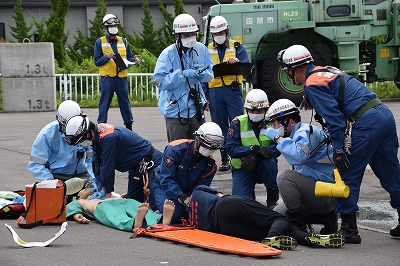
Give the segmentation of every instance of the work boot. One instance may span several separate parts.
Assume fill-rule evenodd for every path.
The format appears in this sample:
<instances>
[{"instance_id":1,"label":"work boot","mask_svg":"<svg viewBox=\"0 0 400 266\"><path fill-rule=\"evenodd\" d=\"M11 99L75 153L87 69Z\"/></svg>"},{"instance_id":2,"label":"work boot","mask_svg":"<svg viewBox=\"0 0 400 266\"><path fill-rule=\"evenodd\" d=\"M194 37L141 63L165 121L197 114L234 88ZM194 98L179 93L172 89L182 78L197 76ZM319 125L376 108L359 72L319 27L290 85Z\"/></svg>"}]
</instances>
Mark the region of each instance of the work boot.
<instances>
[{"instance_id":1,"label":"work boot","mask_svg":"<svg viewBox=\"0 0 400 266\"><path fill-rule=\"evenodd\" d=\"M310 245L315 246L330 248L338 248L344 245L346 241L344 236L340 234L331 234L325 235L313 234L309 234L306 238L306 240Z\"/></svg>"},{"instance_id":2,"label":"work boot","mask_svg":"<svg viewBox=\"0 0 400 266\"><path fill-rule=\"evenodd\" d=\"M338 228L337 215L334 209L332 211L326 214L313 214L306 217L304 217L304 222L307 224L323 224L324 226L325 227L321 228L320 233L321 235L325 235L332 234L338 231Z\"/></svg>"},{"instance_id":3,"label":"work boot","mask_svg":"<svg viewBox=\"0 0 400 266\"><path fill-rule=\"evenodd\" d=\"M267 207L271 209L273 209L277 206L277 202L279 199L279 192L278 188L267 188Z\"/></svg>"},{"instance_id":4,"label":"work boot","mask_svg":"<svg viewBox=\"0 0 400 266\"><path fill-rule=\"evenodd\" d=\"M399 224L397 226L390 229L390 235L393 237L400 237L400 209L397 209L399 219L398 217L398 220Z\"/></svg>"},{"instance_id":5,"label":"work boot","mask_svg":"<svg viewBox=\"0 0 400 266\"><path fill-rule=\"evenodd\" d=\"M293 250L297 247L298 243L297 242L294 238L287 236L282 235L280 236L271 237L263 238L265 239L261 240L261 243L280 250Z\"/></svg>"},{"instance_id":6,"label":"work boot","mask_svg":"<svg viewBox=\"0 0 400 266\"><path fill-rule=\"evenodd\" d=\"M306 225L303 219L303 213L300 209L300 211L290 212L288 212L288 215L291 221L293 226L297 228L299 230L307 233Z\"/></svg>"},{"instance_id":7,"label":"work boot","mask_svg":"<svg viewBox=\"0 0 400 266\"><path fill-rule=\"evenodd\" d=\"M341 218L341 225L340 230L336 233L342 235L345 237L346 243L358 244L361 243L361 239L357 226L357 212L352 212L354 213L346 214L342 213L340 214Z\"/></svg>"},{"instance_id":8,"label":"work boot","mask_svg":"<svg viewBox=\"0 0 400 266\"><path fill-rule=\"evenodd\" d=\"M132 131L132 123L128 124L126 124L125 127L130 130Z\"/></svg>"},{"instance_id":9,"label":"work boot","mask_svg":"<svg viewBox=\"0 0 400 266\"><path fill-rule=\"evenodd\" d=\"M230 161L230 157L225 149L221 149L220 151L221 155L221 160L222 162L220 166L219 167L219 171L226 171L230 169L231 168Z\"/></svg>"}]
</instances>

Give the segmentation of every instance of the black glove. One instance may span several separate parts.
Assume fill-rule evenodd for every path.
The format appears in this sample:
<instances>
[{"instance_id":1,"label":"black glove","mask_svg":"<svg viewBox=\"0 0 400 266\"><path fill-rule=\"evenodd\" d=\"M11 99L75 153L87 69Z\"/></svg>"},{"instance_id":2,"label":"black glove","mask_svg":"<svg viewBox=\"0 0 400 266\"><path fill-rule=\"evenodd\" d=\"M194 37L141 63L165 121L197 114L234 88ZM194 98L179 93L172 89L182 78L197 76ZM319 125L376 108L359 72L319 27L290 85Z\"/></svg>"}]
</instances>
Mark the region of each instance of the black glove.
<instances>
[{"instance_id":1,"label":"black glove","mask_svg":"<svg viewBox=\"0 0 400 266\"><path fill-rule=\"evenodd\" d=\"M186 207L187 206L188 206L189 199L190 197L184 193L178 196L178 202L181 204Z\"/></svg>"},{"instance_id":2,"label":"black glove","mask_svg":"<svg viewBox=\"0 0 400 266\"><path fill-rule=\"evenodd\" d=\"M349 169L350 164L348 159L345 153L342 149L338 150L334 150L334 156L333 154L334 162L335 164L339 171L344 171L348 169Z\"/></svg>"},{"instance_id":3,"label":"black glove","mask_svg":"<svg viewBox=\"0 0 400 266\"><path fill-rule=\"evenodd\" d=\"M273 153L272 152L269 148L262 146L252 146L251 150L256 153L259 154L268 159L271 159L273 157Z\"/></svg>"},{"instance_id":4,"label":"black glove","mask_svg":"<svg viewBox=\"0 0 400 266\"><path fill-rule=\"evenodd\" d=\"M253 153L243 158L242 161L241 169L242 169L245 171L251 171L257 164L260 160L261 159L261 155L257 154L253 152Z\"/></svg>"}]
</instances>

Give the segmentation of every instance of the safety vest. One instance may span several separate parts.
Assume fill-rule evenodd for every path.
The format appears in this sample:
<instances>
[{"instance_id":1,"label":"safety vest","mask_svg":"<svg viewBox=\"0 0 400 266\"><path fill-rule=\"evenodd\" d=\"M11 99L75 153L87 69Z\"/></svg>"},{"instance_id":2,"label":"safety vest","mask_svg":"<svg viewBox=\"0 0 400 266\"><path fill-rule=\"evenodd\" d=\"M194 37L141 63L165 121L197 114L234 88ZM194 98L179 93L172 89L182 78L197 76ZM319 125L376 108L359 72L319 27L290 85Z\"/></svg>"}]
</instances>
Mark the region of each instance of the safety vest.
<instances>
[{"instance_id":1,"label":"safety vest","mask_svg":"<svg viewBox=\"0 0 400 266\"><path fill-rule=\"evenodd\" d=\"M104 64L99 67L101 77L102 76L115 77L117 74L117 68L116 64L113 60L109 60L108 62ZM108 55L110 53L114 53L110 43L108 41L106 37L107 36L104 36L99 39L101 39L102 47L102 51L104 56ZM126 59L126 47L122 37L117 37L117 50L121 57ZM120 72L119 71L118 76L122 78L127 76L128 74L128 70L124 70Z\"/></svg>"},{"instance_id":2,"label":"safety vest","mask_svg":"<svg viewBox=\"0 0 400 266\"><path fill-rule=\"evenodd\" d=\"M271 140L262 133L266 130L263 127L260 132L259 138L258 140L252 128L249 128L249 121L248 116L249 115L245 114L243 115L237 117L237 118L240 122L240 134L242 146L248 146L257 145L266 146L271 144L273 140ZM235 169L239 169L241 168L242 160L239 158L232 158L231 160L231 164ZM267 115L266 114L265 119L267 119Z\"/></svg>"},{"instance_id":3,"label":"safety vest","mask_svg":"<svg viewBox=\"0 0 400 266\"><path fill-rule=\"evenodd\" d=\"M221 87L225 84L226 85L231 85L232 81L236 81L242 84L243 76L241 75L225 75L227 76L213 78L208 84L209 88L212 88ZM229 49L227 46L222 62L226 62L228 58L232 57L236 57L236 50L234 46L235 41L233 40L229 40ZM208 45L208 46L211 56L214 65L220 63L217 46L214 45L214 41Z\"/></svg>"}]
</instances>

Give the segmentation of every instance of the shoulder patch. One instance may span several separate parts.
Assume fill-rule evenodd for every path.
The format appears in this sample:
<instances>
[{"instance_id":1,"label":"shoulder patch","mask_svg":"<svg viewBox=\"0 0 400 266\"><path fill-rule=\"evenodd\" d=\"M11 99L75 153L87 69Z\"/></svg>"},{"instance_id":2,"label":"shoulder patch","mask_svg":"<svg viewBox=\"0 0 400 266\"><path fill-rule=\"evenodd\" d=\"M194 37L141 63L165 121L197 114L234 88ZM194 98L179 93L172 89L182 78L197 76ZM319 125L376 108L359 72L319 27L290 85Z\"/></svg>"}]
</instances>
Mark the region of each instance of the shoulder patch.
<instances>
[{"instance_id":1,"label":"shoulder patch","mask_svg":"<svg viewBox=\"0 0 400 266\"><path fill-rule=\"evenodd\" d=\"M174 157L168 155L168 156L165 157L164 162L167 167L169 167L173 165L175 160Z\"/></svg>"},{"instance_id":2,"label":"shoulder patch","mask_svg":"<svg viewBox=\"0 0 400 266\"><path fill-rule=\"evenodd\" d=\"M227 134L228 138L231 139L233 138L234 134L234 130L231 128L229 128Z\"/></svg>"}]
</instances>

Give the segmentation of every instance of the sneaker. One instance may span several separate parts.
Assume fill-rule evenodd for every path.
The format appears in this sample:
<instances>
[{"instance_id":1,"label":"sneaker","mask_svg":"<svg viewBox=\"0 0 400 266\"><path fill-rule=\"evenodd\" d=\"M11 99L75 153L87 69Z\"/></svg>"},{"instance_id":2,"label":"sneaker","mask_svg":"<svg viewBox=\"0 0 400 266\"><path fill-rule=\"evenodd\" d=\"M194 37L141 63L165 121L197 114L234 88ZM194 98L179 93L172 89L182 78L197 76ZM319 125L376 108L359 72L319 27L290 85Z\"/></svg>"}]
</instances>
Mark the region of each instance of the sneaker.
<instances>
[{"instance_id":1,"label":"sneaker","mask_svg":"<svg viewBox=\"0 0 400 266\"><path fill-rule=\"evenodd\" d=\"M400 222L397 226L390 229L390 235L393 237L400 237Z\"/></svg>"},{"instance_id":2,"label":"sneaker","mask_svg":"<svg viewBox=\"0 0 400 266\"><path fill-rule=\"evenodd\" d=\"M343 235L337 234L322 235L316 234L311 234L306 237L306 241L312 245L317 246L329 248L338 248L344 245L345 241L345 237Z\"/></svg>"},{"instance_id":3,"label":"sneaker","mask_svg":"<svg viewBox=\"0 0 400 266\"><path fill-rule=\"evenodd\" d=\"M284 235L280 236L264 238L265 239L261 240L261 243L280 250L293 250L297 247L298 243L297 242L294 238L287 236L282 236Z\"/></svg>"}]
</instances>

